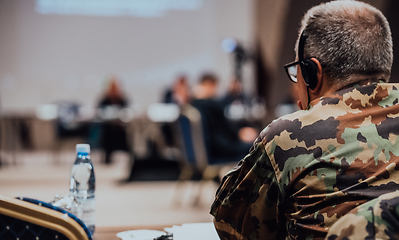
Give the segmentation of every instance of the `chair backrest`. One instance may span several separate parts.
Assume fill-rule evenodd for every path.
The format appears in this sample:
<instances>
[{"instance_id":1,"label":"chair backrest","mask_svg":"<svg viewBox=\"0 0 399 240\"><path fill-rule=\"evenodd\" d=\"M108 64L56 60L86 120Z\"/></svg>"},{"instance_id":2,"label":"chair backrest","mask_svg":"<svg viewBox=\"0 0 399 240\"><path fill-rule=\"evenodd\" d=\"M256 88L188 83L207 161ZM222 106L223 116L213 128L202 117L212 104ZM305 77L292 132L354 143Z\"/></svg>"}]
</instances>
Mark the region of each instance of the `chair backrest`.
<instances>
[{"instance_id":1,"label":"chair backrest","mask_svg":"<svg viewBox=\"0 0 399 240\"><path fill-rule=\"evenodd\" d=\"M180 115L178 119L179 133L181 137L181 144L184 155L185 160L190 164L196 167L198 170L203 171L208 165L208 158L207 151L205 143L204 136L202 121L200 112L192 106L187 104L181 107Z\"/></svg>"},{"instance_id":2,"label":"chair backrest","mask_svg":"<svg viewBox=\"0 0 399 240\"><path fill-rule=\"evenodd\" d=\"M54 239L85 240L92 240L91 235L88 231L86 226L78 219L74 216L63 210L55 207L50 204L31 199L27 199L27 201L8 197L0 194L0 239L17 239L21 240L30 239Z\"/></svg>"}]
</instances>

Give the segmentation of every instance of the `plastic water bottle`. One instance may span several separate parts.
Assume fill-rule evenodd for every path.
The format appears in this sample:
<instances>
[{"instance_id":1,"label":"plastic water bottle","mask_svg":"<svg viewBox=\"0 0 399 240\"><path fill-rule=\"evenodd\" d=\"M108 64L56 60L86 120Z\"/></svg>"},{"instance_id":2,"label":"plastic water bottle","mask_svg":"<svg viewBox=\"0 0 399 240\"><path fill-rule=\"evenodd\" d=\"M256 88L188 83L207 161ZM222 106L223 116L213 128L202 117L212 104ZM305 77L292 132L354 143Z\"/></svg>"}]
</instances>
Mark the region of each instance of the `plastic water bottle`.
<instances>
[{"instance_id":1,"label":"plastic water bottle","mask_svg":"<svg viewBox=\"0 0 399 240\"><path fill-rule=\"evenodd\" d=\"M93 234L95 230L95 177L93 165L90 158L90 144L77 144L76 149L77 157L71 171L70 184L70 195L76 198L79 202L79 207L72 209L72 213L77 217L81 219Z\"/></svg>"}]
</instances>

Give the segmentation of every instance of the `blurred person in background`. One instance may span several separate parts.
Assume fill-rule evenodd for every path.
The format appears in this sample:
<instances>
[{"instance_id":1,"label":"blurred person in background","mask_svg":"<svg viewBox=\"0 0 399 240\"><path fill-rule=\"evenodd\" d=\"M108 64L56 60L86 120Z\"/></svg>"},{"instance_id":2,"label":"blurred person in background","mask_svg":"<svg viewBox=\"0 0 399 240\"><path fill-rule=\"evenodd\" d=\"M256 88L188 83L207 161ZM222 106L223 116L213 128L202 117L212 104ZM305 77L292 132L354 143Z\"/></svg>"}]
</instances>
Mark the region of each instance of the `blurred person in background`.
<instances>
[{"instance_id":1,"label":"blurred person in background","mask_svg":"<svg viewBox=\"0 0 399 240\"><path fill-rule=\"evenodd\" d=\"M171 87L167 89L163 97L163 103L170 104L175 104L180 106L189 103L191 100L191 96L190 87L186 75L180 74L176 79ZM165 140L165 144L169 147L174 147L177 140L174 138L173 129L170 123L165 123L161 125L161 130Z\"/></svg>"},{"instance_id":2,"label":"blurred person in background","mask_svg":"<svg viewBox=\"0 0 399 240\"><path fill-rule=\"evenodd\" d=\"M219 83L216 75L210 73L206 73L201 76L198 84L193 91L193 100L191 101L191 105L199 110L202 117L205 135L205 140L208 147L211 160L218 161L217 160L225 162L236 162L247 154L249 149L257 135L256 130L249 127L239 128L228 119L226 117L224 113L224 106L223 102L217 99L217 95Z\"/></svg>"},{"instance_id":3,"label":"blurred person in background","mask_svg":"<svg viewBox=\"0 0 399 240\"><path fill-rule=\"evenodd\" d=\"M98 105L98 108L103 109L107 107L109 107L124 108L128 106L128 102L126 97L124 95L120 87L120 84L118 80L114 75L109 81L108 83L108 87L106 89L104 94L101 98Z\"/></svg>"},{"instance_id":4,"label":"blurred person in background","mask_svg":"<svg viewBox=\"0 0 399 240\"><path fill-rule=\"evenodd\" d=\"M186 75L180 74L176 79L171 87L167 89L163 98L163 103L170 104L176 104L181 106L190 102L191 100L191 96L190 87ZM165 123L161 125L161 130L165 140L165 144L169 147L174 147L177 141L174 137L173 131L172 127L170 123Z\"/></svg>"},{"instance_id":5,"label":"blurred person in background","mask_svg":"<svg viewBox=\"0 0 399 240\"><path fill-rule=\"evenodd\" d=\"M180 105L186 104L186 103L190 102L191 95L190 90L189 84L185 75L179 75L175 82L173 84L171 88L167 90L164 96L163 101L165 103L174 103Z\"/></svg>"},{"instance_id":6,"label":"blurred person in background","mask_svg":"<svg viewBox=\"0 0 399 240\"><path fill-rule=\"evenodd\" d=\"M124 126L120 123L119 118L119 114L121 109L128 107L128 101L121 88L118 80L114 75L109 81L108 86L105 91L103 96L101 97L97 107L98 108L101 121L100 125L99 134L99 144L101 149L103 149L105 154L103 162L106 164L111 164L111 155L114 151L119 150L130 151L130 147L128 143L126 130Z\"/></svg>"}]
</instances>

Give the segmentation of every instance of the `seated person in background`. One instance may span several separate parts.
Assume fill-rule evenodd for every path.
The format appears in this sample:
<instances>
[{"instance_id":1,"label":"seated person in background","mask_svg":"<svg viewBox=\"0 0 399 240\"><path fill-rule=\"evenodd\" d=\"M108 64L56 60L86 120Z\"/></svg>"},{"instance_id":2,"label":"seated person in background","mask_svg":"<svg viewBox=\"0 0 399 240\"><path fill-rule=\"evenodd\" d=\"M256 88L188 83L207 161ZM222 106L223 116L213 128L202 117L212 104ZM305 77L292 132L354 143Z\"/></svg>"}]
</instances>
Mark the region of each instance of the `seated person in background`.
<instances>
[{"instance_id":1,"label":"seated person in background","mask_svg":"<svg viewBox=\"0 0 399 240\"><path fill-rule=\"evenodd\" d=\"M106 90L104 95L100 100L98 106L100 108L105 108L111 106L118 108L122 108L127 107L128 103L119 86L118 81L116 77L112 77L109 82L108 88Z\"/></svg>"},{"instance_id":2,"label":"seated person in background","mask_svg":"<svg viewBox=\"0 0 399 240\"><path fill-rule=\"evenodd\" d=\"M225 116L223 106L216 98L218 83L216 76L212 74L204 74L200 79L199 83L194 90L194 98L191 103L193 107L197 108L201 114L204 128L206 145L209 151L211 164L213 161L232 162L236 162L247 154L252 142L256 137L256 133L254 129L247 127L248 128L239 129L228 120Z\"/></svg>"},{"instance_id":3,"label":"seated person in background","mask_svg":"<svg viewBox=\"0 0 399 240\"><path fill-rule=\"evenodd\" d=\"M189 84L185 75L180 75L174 83L171 89L168 89L165 94L163 101L165 103L174 103L180 105L184 104L189 102L191 97L190 94Z\"/></svg>"},{"instance_id":4,"label":"seated person in background","mask_svg":"<svg viewBox=\"0 0 399 240\"><path fill-rule=\"evenodd\" d=\"M129 151L129 145L127 141L127 136L125 128L117 122L112 120L119 118L118 114L120 109L127 107L128 103L127 99L123 94L118 84L118 80L114 77L109 81L109 86L106 90L105 95L101 98L99 102L98 107L102 113L104 121L101 126L100 135L100 147L105 151L104 163L109 164L111 163L111 154L116 150L122 150Z\"/></svg>"},{"instance_id":5,"label":"seated person in background","mask_svg":"<svg viewBox=\"0 0 399 240\"><path fill-rule=\"evenodd\" d=\"M384 194L392 192L394 196L399 197L399 90L399 84L388 84L393 60L393 45L389 24L381 12L368 4L356 1L333 1L328 3L324 3L310 9L303 18L295 48L296 61L285 66L290 79L298 85L300 111L282 117L274 121L265 128L255 142L250 154L240 161L236 168L225 176L211 208L215 226L221 239L324 239L334 223L351 210ZM365 231L375 231L374 226L362 226Z\"/></svg>"},{"instance_id":6,"label":"seated person in background","mask_svg":"<svg viewBox=\"0 0 399 240\"><path fill-rule=\"evenodd\" d=\"M189 103L191 98L191 95L188 82L186 76L184 75L180 75L176 80L171 88L167 90L164 96L163 102L165 103L169 103L176 104L180 106ZM166 123L161 125L161 130L165 139L165 142L167 146L172 147L174 146L176 140L174 138L173 130L170 124Z\"/></svg>"}]
</instances>

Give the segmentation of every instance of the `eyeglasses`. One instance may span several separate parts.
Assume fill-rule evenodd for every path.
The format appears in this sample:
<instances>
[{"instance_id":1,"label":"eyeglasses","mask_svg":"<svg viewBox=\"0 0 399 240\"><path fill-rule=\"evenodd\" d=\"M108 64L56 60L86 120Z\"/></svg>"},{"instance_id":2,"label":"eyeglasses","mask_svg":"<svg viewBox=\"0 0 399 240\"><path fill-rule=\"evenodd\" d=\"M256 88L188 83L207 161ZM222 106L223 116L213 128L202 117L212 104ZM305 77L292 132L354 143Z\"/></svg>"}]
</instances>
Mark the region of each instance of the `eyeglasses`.
<instances>
[{"instance_id":1,"label":"eyeglasses","mask_svg":"<svg viewBox=\"0 0 399 240\"><path fill-rule=\"evenodd\" d=\"M297 65L301 62L299 61L294 61L296 62L292 62L285 65L284 68L288 76L292 82L297 83Z\"/></svg>"}]
</instances>

